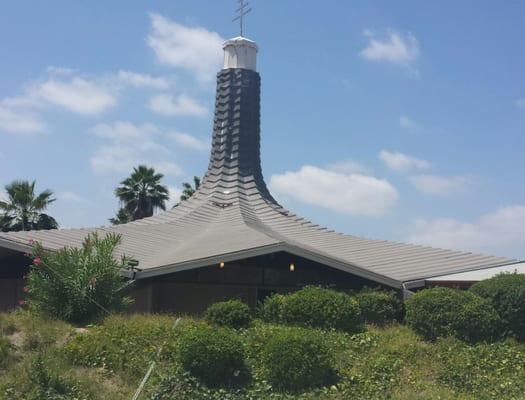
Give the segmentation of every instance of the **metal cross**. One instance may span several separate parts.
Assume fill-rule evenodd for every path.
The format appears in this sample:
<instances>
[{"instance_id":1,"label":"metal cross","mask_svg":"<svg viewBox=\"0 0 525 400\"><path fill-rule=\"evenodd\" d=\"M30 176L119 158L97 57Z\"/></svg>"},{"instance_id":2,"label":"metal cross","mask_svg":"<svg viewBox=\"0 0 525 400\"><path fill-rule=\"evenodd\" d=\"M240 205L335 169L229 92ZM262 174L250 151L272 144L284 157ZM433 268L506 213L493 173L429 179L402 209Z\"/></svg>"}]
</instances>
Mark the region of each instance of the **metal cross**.
<instances>
[{"instance_id":1,"label":"metal cross","mask_svg":"<svg viewBox=\"0 0 525 400\"><path fill-rule=\"evenodd\" d=\"M238 16L232 20L234 22L238 20L240 21L240 36L242 37L244 33L244 16L248 14L253 9L249 8L249 5L248 1L243 0L238 0L239 6L239 8L234 12L238 13Z\"/></svg>"}]
</instances>

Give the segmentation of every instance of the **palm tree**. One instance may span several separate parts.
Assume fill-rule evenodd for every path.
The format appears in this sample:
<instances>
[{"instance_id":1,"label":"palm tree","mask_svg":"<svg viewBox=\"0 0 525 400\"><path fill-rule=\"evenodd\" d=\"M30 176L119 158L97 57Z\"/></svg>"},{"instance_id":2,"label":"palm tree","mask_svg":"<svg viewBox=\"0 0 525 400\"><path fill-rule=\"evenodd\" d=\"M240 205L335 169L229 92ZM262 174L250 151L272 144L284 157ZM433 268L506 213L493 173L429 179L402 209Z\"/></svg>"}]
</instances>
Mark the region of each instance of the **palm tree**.
<instances>
[{"instance_id":1,"label":"palm tree","mask_svg":"<svg viewBox=\"0 0 525 400\"><path fill-rule=\"evenodd\" d=\"M52 190L45 190L36 196L35 191L35 181L31 182L27 181L14 181L4 187L8 198L6 201L0 201L0 230L5 232L10 231L25 231L47 229L58 229L58 223L54 218L43 212L54 200Z\"/></svg>"},{"instance_id":2,"label":"palm tree","mask_svg":"<svg viewBox=\"0 0 525 400\"><path fill-rule=\"evenodd\" d=\"M132 218L128 211L124 208L120 208L114 218L110 218L109 221L111 224L116 225L125 224L132 221Z\"/></svg>"},{"instance_id":3,"label":"palm tree","mask_svg":"<svg viewBox=\"0 0 525 400\"><path fill-rule=\"evenodd\" d=\"M187 200L198 190L200 186L201 180L198 176L194 176L193 181L194 179L194 185L193 187L191 183L186 182L182 183L183 189L182 193L180 196L180 202L176 203L172 208L179 206L181 202Z\"/></svg>"},{"instance_id":4,"label":"palm tree","mask_svg":"<svg viewBox=\"0 0 525 400\"><path fill-rule=\"evenodd\" d=\"M115 194L122 203L124 208L130 215L132 220L140 219L152 216L157 209L166 210L165 202L169 200L168 188L159 183L163 177L161 173L156 173L154 169L143 165L139 165L128 178L122 181L120 186L115 190Z\"/></svg>"},{"instance_id":5,"label":"palm tree","mask_svg":"<svg viewBox=\"0 0 525 400\"><path fill-rule=\"evenodd\" d=\"M182 184L183 188L183 191L180 197L180 200L183 201L187 200L199 189L200 185L200 178L196 176L195 175L193 179L194 181L194 185L193 187L191 183L185 182Z\"/></svg>"}]
</instances>

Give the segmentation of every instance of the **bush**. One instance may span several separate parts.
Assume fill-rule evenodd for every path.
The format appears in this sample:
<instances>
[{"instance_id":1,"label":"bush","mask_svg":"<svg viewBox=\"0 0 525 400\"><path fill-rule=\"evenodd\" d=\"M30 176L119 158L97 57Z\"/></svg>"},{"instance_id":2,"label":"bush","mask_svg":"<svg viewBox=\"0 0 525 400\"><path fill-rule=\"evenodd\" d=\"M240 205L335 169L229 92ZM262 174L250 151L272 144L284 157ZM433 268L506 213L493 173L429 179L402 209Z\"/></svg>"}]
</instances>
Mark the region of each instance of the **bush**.
<instances>
[{"instance_id":1,"label":"bush","mask_svg":"<svg viewBox=\"0 0 525 400\"><path fill-rule=\"evenodd\" d=\"M130 316L112 316L104 320L103 324L91 328L86 332L75 335L64 347L62 351L69 361L75 365L90 368L102 368L106 371L115 373L125 380L134 383L143 377L146 368L153 359L162 362L174 363L177 358L177 346L182 331L192 325L192 321L183 320L174 328L174 318L166 316L142 315L134 315ZM157 356L160 347L162 347L162 352Z\"/></svg>"},{"instance_id":2,"label":"bush","mask_svg":"<svg viewBox=\"0 0 525 400\"><path fill-rule=\"evenodd\" d=\"M6 365L11 352L11 345L10 341L6 338L0 335L0 368L2 368Z\"/></svg>"},{"instance_id":3,"label":"bush","mask_svg":"<svg viewBox=\"0 0 525 400\"><path fill-rule=\"evenodd\" d=\"M454 336L462 340L473 342L493 340L496 336L500 325L500 320L496 312L489 302L470 292L442 287L421 290L406 301L406 322L419 334L428 340L434 340L439 337Z\"/></svg>"},{"instance_id":4,"label":"bush","mask_svg":"<svg viewBox=\"0 0 525 400\"><path fill-rule=\"evenodd\" d=\"M365 322L375 324L380 326L401 320L403 312L403 304L397 293L393 292L365 290L359 293L355 296L361 310L362 316Z\"/></svg>"},{"instance_id":5,"label":"bush","mask_svg":"<svg viewBox=\"0 0 525 400\"><path fill-rule=\"evenodd\" d=\"M474 293L488 300L496 310L502 320L502 327L506 333L514 336L521 340L525 340L525 274L502 274L489 279L479 282L472 286L470 290Z\"/></svg>"},{"instance_id":6,"label":"bush","mask_svg":"<svg viewBox=\"0 0 525 400\"><path fill-rule=\"evenodd\" d=\"M266 378L275 388L293 391L322 386L329 384L334 376L332 365L332 359L327 346L318 332L302 328L295 328L281 331L272 336L262 350L262 360Z\"/></svg>"},{"instance_id":7,"label":"bush","mask_svg":"<svg viewBox=\"0 0 525 400\"><path fill-rule=\"evenodd\" d=\"M193 328L184 333L180 340L179 355L182 366L189 372L208 386L236 386L245 383L248 377L248 373L244 357L244 351L243 344L233 331L226 328L218 327L212 327L205 325L200 325Z\"/></svg>"},{"instance_id":8,"label":"bush","mask_svg":"<svg viewBox=\"0 0 525 400\"><path fill-rule=\"evenodd\" d=\"M307 287L287 296L286 296L281 312L282 321L287 324L303 326L315 327L323 329L335 329L350 332L357 332L362 330L362 319L360 310L357 301L353 298L344 293L333 290L316 287Z\"/></svg>"},{"instance_id":9,"label":"bush","mask_svg":"<svg viewBox=\"0 0 525 400\"><path fill-rule=\"evenodd\" d=\"M258 305L257 312L257 316L261 319L266 322L275 323L282 323L282 312L284 305L284 303L287 297L286 295L278 294L273 294L270 296L265 298L263 302Z\"/></svg>"},{"instance_id":10,"label":"bush","mask_svg":"<svg viewBox=\"0 0 525 400\"><path fill-rule=\"evenodd\" d=\"M525 388L525 351L509 342L499 342L490 344L482 343L474 345L467 345L450 337L437 343L435 351L440 356L441 366L437 371L437 378L439 382L456 391L462 392L471 396L476 399L522 399Z\"/></svg>"},{"instance_id":11,"label":"bush","mask_svg":"<svg viewBox=\"0 0 525 400\"><path fill-rule=\"evenodd\" d=\"M227 326L235 329L248 327L252 320L251 311L248 305L238 300L231 300L229 301L219 302L212 305L205 311L205 319L211 323L221 326Z\"/></svg>"},{"instance_id":12,"label":"bush","mask_svg":"<svg viewBox=\"0 0 525 400\"><path fill-rule=\"evenodd\" d=\"M33 248L32 256L33 260L28 282L28 290L32 309L50 316L74 323L84 323L99 317L107 310L120 310L130 301L122 293L126 285L120 273L126 263L124 259L119 262L115 260L113 254L121 239L119 235L109 234L102 239L96 234L91 234L85 239L82 248L66 248L53 252L44 252L40 244L36 243Z\"/></svg>"},{"instance_id":13,"label":"bush","mask_svg":"<svg viewBox=\"0 0 525 400\"><path fill-rule=\"evenodd\" d=\"M57 372L56 360L52 360L49 356L40 353L35 356L30 358L17 368L16 374L12 380L6 382L2 385L0 395L1 399L18 400L57 400L90 399L94 398L83 386L81 382L68 374Z\"/></svg>"}]
</instances>

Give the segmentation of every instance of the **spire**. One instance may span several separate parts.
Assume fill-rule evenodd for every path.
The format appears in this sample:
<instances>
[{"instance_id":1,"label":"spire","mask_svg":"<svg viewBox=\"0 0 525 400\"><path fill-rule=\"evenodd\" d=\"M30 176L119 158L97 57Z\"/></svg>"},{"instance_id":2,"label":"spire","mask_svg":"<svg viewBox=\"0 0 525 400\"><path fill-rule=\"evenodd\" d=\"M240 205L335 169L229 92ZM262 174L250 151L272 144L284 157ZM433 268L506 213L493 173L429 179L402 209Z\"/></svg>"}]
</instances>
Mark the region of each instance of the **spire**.
<instances>
[{"instance_id":1,"label":"spire","mask_svg":"<svg viewBox=\"0 0 525 400\"><path fill-rule=\"evenodd\" d=\"M256 70L256 56L258 47L256 43L244 37L237 37L224 42L224 67L217 75L217 84L212 144L210 163L199 192L218 195L222 198L226 197L232 200L241 193L256 193L269 201L274 201L267 188L262 176L260 153L260 91L261 83L260 76Z\"/></svg>"},{"instance_id":2,"label":"spire","mask_svg":"<svg viewBox=\"0 0 525 400\"><path fill-rule=\"evenodd\" d=\"M237 17L232 20L240 22L240 36L226 41L223 46L224 52L224 69L235 68L241 68L256 71L256 56L258 49L258 47L256 43L244 37L244 17L252 10L249 6L248 2L244 0L238 0L239 7L236 11Z\"/></svg>"},{"instance_id":3,"label":"spire","mask_svg":"<svg viewBox=\"0 0 525 400\"><path fill-rule=\"evenodd\" d=\"M239 6L235 13L239 13L238 14L233 20L233 22L238 21L239 21L240 25L240 36L243 37L244 35L244 18L248 13L252 11L252 10L249 6L248 2L244 0L238 0Z\"/></svg>"}]
</instances>

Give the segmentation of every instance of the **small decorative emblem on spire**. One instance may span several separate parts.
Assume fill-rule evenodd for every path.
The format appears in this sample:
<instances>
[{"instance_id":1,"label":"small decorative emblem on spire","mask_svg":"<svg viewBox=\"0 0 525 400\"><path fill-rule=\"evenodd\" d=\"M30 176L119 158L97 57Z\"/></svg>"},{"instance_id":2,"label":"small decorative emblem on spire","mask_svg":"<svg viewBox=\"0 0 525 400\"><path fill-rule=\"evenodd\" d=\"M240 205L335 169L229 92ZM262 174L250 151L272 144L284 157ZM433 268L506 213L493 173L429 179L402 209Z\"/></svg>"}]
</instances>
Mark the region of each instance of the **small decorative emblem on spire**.
<instances>
[{"instance_id":1,"label":"small decorative emblem on spire","mask_svg":"<svg viewBox=\"0 0 525 400\"><path fill-rule=\"evenodd\" d=\"M240 25L240 36L243 37L244 35L244 18L248 13L252 11L252 10L249 6L249 2L244 0L238 0L239 6L237 10L235 11L237 15L233 20L233 22L238 21L239 21Z\"/></svg>"}]
</instances>

